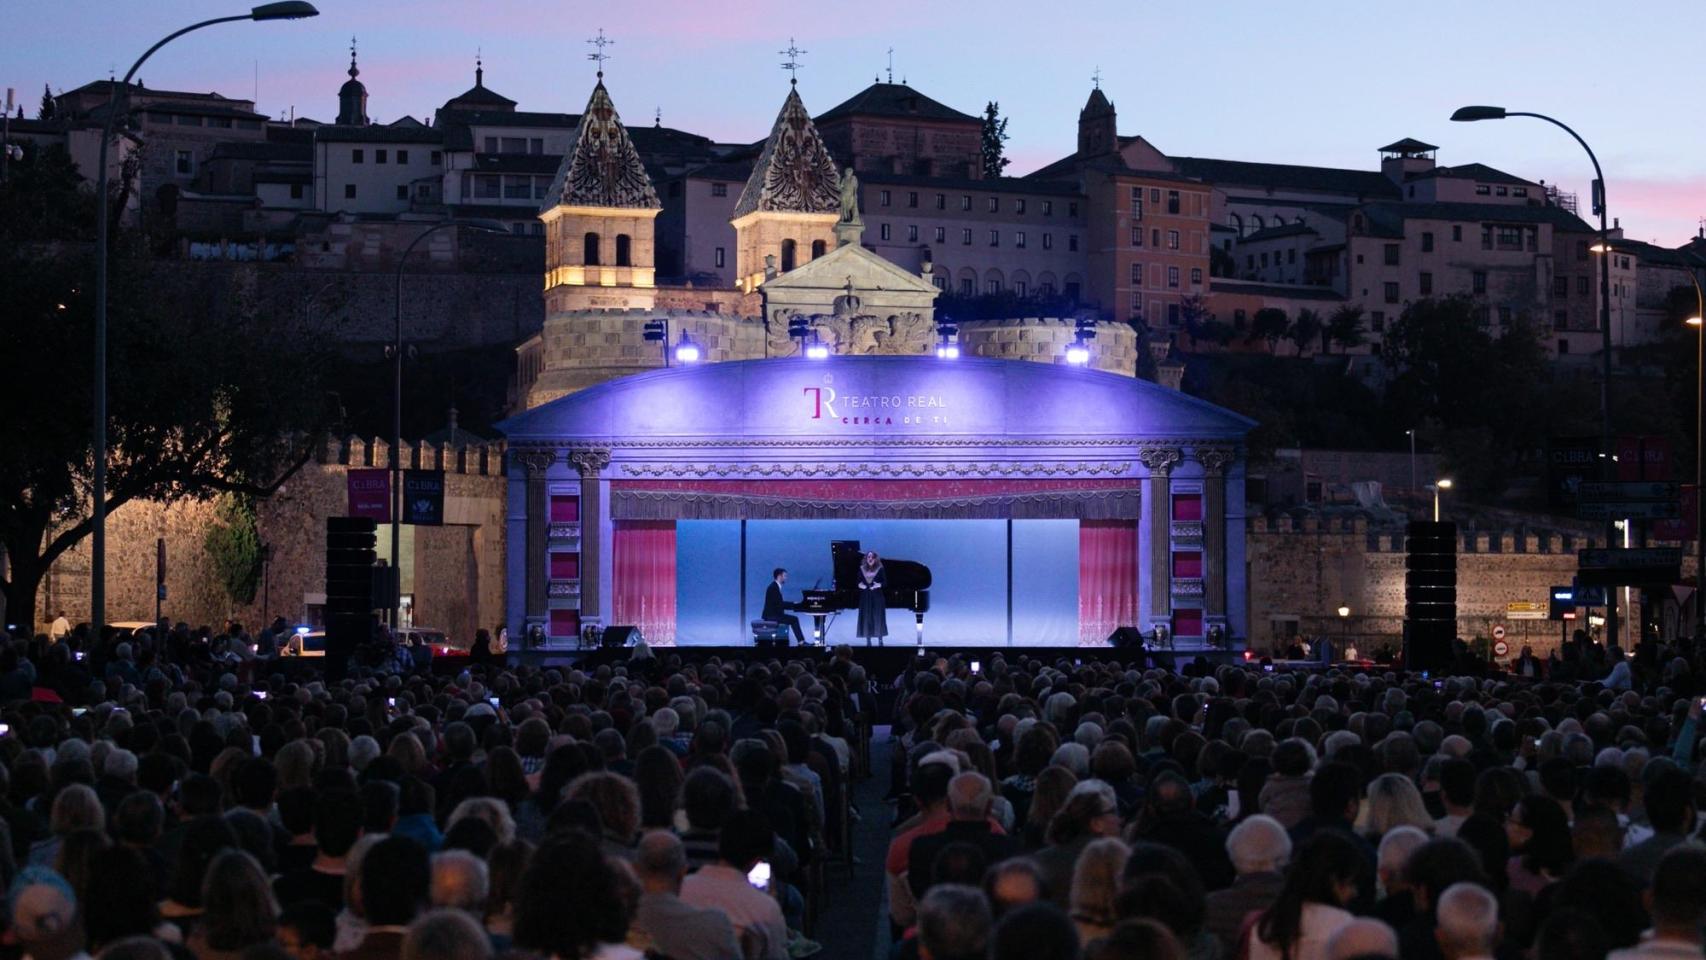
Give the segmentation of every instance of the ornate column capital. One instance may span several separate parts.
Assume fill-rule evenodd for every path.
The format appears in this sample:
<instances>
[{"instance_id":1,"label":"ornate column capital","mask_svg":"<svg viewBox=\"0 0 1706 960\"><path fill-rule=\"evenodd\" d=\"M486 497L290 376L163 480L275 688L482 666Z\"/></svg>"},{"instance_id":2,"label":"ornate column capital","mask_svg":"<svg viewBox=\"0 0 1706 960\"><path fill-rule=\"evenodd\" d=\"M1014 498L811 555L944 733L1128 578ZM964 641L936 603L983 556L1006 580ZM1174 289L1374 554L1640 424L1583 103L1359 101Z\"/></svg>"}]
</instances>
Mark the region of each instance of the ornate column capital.
<instances>
[{"instance_id":1,"label":"ornate column capital","mask_svg":"<svg viewBox=\"0 0 1706 960\"><path fill-rule=\"evenodd\" d=\"M516 461L523 467L530 478L542 478L547 470L556 460L556 453L547 449L528 449L512 451Z\"/></svg>"},{"instance_id":2,"label":"ornate column capital","mask_svg":"<svg viewBox=\"0 0 1706 960\"><path fill-rule=\"evenodd\" d=\"M569 454L569 460L584 478L596 477L609 465L611 458L610 450L603 448L587 448L573 451Z\"/></svg>"},{"instance_id":3,"label":"ornate column capital","mask_svg":"<svg viewBox=\"0 0 1706 960\"><path fill-rule=\"evenodd\" d=\"M1222 476L1227 468L1235 459L1235 452L1231 447L1221 446L1206 446L1194 448L1194 457L1203 467L1206 474L1210 476Z\"/></svg>"},{"instance_id":4,"label":"ornate column capital","mask_svg":"<svg viewBox=\"0 0 1706 960\"><path fill-rule=\"evenodd\" d=\"M1138 459L1154 476L1165 477L1169 476L1175 466L1183 460L1182 451L1176 446L1167 446L1155 445L1142 447L1138 454Z\"/></svg>"}]
</instances>

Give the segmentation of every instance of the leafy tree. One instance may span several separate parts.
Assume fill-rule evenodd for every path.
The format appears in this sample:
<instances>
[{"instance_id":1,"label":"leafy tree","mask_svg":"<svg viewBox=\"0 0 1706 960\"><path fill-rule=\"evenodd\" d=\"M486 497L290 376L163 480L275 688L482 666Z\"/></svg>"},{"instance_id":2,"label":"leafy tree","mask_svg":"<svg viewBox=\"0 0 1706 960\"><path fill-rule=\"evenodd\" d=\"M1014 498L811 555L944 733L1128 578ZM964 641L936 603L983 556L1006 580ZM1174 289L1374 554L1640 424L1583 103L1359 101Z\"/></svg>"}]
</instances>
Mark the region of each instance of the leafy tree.
<instances>
[{"instance_id":1,"label":"leafy tree","mask_svg":"<svg viewBox=\"0 0 1706 960\"><path fill-rule=\"evenodd\" d=\"M145 258L139 238L124 230L114 238L109 272L107 509L109 513L133 500L192 501L228 492L265 497L307 461L338 413L326 386L335 380L334 337L294 314L294 304L258 302L252 294L253 266L202 266ZM91 532L93 297L93 197L79 189L75 168L59 149L28 156L0 188L0 275L8 278L6 311L0 313L0 351L19 384L0 409L0 533L8 564L0 589L13 619L33 617L38 584L52 563Z\"/></svg>"},{"instance_id":2,"label":"leafy tree","mask_svg":"<svg viewBox=\"0 0 1706 960\"><path fill-rule=\"evenodd\" d=\"M1004 144L1010 138L1006 131L1008 119L999 116L999 103L991 101L987 103L982 125L981 148L982 175L986 178L997 178L1002 176L1004 168L1011 162L1004 157Z\"/></svg>"},{"instance_id":3,"label":"leafy tree","mask_svg":"<svg viewBox=\"0 0 1706 960\"><path fill-rule=\"evenodd\" d=\"M48 85L44 83L44 89L40 105L38 109L38 119L45 120L55 119L57 112L57 106Z\"/></svg>"},{"instance_id":4,"label":"leafy tree","mask_svg":"<svg viewBox=\"0 0 1706 960\"><path fill-rule=\"evenodd\" d=\"M1345 304L1335 309L1327 322L1327 338L1343 351L1347 352L1367 342L1364 328L1364 310L1360 305Z\"/></svg>"},{"instance_id":5,"label":"leafy tree","mask_svg":"<svg viewBox=\"0 0 1706 960\"><path fill-rule=\"evenodd\" d=\"M1287 335L1297 347L1299 355L1303 354L1318 344L1324 326L1319 314L1311 308L1302 308L1298 312Z\"/></svg>"},{"instance_id":6,"label":"leafy tree","mask_svg":"<svg viewBox=\"0 0 1706 960\"><path fill-rule=\"evenodd\" d=\"M204 545L220 584L229 598L236 604L245 605L253 603L262 570L262 548L253 501L249 496L228 493L220 496L216 509L217 522L208 528L204 537Z\"/></svg>"},{"instance_id":7,"label":"leafy tree","mask_svg":"<svg viewBox=\"0 0 1706 960\"><path fill-rule=\"evenodd\" d=\"M1285 310L1274 307L1265 307L1256 311L1252 318L1249 336L1249 341L1265 340L1271 352L1279 341L1287 336L1289 325Z\"/></svg>"}]
</instances>

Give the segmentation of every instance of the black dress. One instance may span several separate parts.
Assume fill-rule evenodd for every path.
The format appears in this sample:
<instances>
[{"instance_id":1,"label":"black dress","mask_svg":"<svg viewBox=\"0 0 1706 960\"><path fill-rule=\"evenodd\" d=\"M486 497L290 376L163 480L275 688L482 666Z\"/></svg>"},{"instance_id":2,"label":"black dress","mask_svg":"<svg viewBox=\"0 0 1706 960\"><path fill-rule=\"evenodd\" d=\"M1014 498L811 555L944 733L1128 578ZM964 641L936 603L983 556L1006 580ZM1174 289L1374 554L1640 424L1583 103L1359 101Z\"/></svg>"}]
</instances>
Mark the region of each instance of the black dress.
<instances>
[{"instance_id":1,"label":"black dress","mask_svg":"<svg viewBox=\"0 0 1706 960\"><path fill-rule=\"evenodd\" d=\"M867 572L861 564L859 584L860 601L856 635L864 639L881 639L887 636L886 606L883 588L885 581L885 571L883 565L879 563L874 572Z\"/></svg>"}]
</instances>

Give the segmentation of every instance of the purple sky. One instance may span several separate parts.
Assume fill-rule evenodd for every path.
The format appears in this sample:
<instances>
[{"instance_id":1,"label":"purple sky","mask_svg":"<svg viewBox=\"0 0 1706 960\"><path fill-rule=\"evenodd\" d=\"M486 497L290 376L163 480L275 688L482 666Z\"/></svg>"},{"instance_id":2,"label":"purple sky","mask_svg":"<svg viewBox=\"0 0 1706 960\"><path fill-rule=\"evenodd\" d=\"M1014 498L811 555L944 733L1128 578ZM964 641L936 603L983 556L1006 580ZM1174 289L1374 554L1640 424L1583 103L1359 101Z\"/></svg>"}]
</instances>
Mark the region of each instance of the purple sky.
<instances>
[{"instance_id":1,"label":"purple sky","mask_svg":"<svg viewBox=\"0 0 1706 960\"><path fill-rule=\"evenodd\" d=\"M1491 103L1558 116L1595 145L1606 171L1611 209L1634 238L1675 245L1695 234L1706 204L1706 133L1695 104L1706 6L1697 0L1649 0L1626 12L1607 4L1560 0L1542 6L1444 0L1423 6L1357 2L1268 3L1095 0L1051 4L957 0L929 5L882 0L839 5L757 0L638 0L601 7L561 0L318 0L323 15L310 21L219 26L173 42L140 72L148 85L252 97L258 85L259 110L332 119L353 33L374 117L423 116L471 84L475 49L484 52L487 85L533 110L578 112L593 81L585 40L602 27L614 40L606 80L627 122L643 123L660 107L665 124L726 141L752 141L765 135L785 92L786 74L777 66L791 34L805 51L799 86L809 108L821 113L882 74L893 46L895 77L957 109L976 114L992 98L1010 118L1012 173L1023 174L1070 151L1094 68L1120 112L1121 134L1141 134L1170 154L1373 168L1377 146L1410 135L1440 145L1442 163L1481 162L1580 192L1585 212L1589 166L1567 135L1535 120L1452 125L1448 114L1464 103ZM150 42L194 20L243 10L245 3L201 0L119 4L118 0L37 0L8 8L4 76L33 114L44 82L58 91L123 70Z\"/></svg>"}]
</instances>

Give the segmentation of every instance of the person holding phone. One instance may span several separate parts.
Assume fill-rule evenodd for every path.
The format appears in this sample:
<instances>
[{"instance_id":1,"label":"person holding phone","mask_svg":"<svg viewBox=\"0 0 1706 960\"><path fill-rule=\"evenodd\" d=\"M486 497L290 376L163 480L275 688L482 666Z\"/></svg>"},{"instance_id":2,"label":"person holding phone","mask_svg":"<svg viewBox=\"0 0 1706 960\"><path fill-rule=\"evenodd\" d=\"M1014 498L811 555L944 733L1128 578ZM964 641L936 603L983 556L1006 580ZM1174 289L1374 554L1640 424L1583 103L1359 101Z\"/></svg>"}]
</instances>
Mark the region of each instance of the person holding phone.
<instances>
[{"instance_id":1,"label":"person holding phone","mask_svg":"<svg viewBox=\"0 0 1706 960\"><path fill-rule=\"evenodd\" d=\"M762 862L766 867L775 845L774 833L766 817L758 811L745 810L732 813L719 832L718 862L705 866L682 881L680 899L689 906L721 911L734 927L737 938L752 942L756 949L747 956L765 960L787 960L787 927L778 901L769 891L756 888L748 878Z\"/></svg>"}]
</instances>

